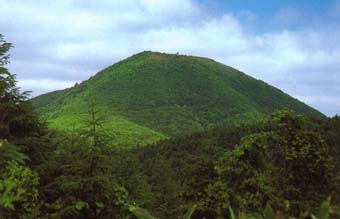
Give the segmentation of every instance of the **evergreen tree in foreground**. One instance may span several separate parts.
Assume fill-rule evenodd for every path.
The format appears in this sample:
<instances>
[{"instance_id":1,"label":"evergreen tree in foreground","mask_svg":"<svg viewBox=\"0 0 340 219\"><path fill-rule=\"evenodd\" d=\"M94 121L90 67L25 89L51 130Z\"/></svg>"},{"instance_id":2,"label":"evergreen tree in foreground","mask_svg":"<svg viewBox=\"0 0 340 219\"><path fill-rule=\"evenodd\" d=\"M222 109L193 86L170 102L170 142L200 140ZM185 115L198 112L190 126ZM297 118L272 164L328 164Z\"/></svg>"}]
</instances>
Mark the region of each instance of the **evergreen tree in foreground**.
<instances>
[{"instance_id":1,"label":"evergreen tree in foreground","mask_svg":"<svg viewBox=\"0 0 340 219\"><path fill-rule=\"evenodd\" d=\"M0 33L0 218L19 218L31 212L37 204L38 200L38 194L39 178L37 173L27 166L30 157L23 153L23 148L14 144L20 137L27 136L34 130L33 127L38 124L35 115L31 109L29 104L26 104L28 93L26 92L21 93L19 89L16 85L15 75L11 74L5 66L9 61L9 51L12 45L6 42Z\"/></svg>"}]
</instances>

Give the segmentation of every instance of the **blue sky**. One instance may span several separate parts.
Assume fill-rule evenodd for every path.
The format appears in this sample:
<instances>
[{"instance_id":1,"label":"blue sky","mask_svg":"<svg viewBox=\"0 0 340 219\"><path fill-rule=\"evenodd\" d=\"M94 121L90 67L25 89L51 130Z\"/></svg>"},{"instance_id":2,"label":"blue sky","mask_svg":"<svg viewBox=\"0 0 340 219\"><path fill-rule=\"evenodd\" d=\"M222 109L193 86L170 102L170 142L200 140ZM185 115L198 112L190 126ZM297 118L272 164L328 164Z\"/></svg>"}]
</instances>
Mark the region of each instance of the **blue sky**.
<instances>
[{"instance_id":1,"label":"blue sky","mask_svg":"<svg viewBox=\"0 0 340 219\"><path fill-rule=\"evenodd\" d=\"M133 54L146 50L202 56L209 57L223 63L237 68L256 78L266 81L330 116L340 113L340 0L287 0L283 1L257 0L128 0L121 1L105 0L97 1L83 0L0 0L0 33L16 46L12 51L11 63L8 68L18 76L19 85L26 90L32 90L34 95L72 86L77 82L87 79L101 69Z\"/></svg>"},{"instance_id":2,"label":"blue sky","mask_svg":"<svg viewBox=\"0 0 340 219\"><path fill-rule=\"evenodd\" d=\"M223 13L226 11L230 11L237 12L243 10L248 10L260 16L266 17L270 17L274 15L283 8L295 7L303 10L319 12L324 11L329 9L330 5L335 4L337 0L283 0L279 1L267 0L199 0L200 3L209 7L213 7L214 9L219 11L219 13Z\"/></svg>"},{"instance_id":3,"label":"blue sky","mask_svg":"<svg viewBox=\"0 0 340 219\"><path fill-rule=\"evenodd\" d=\"M199 0L198 2L208 9L213 14L223 15L223 14L232 12L237 15L241 15L239 17L242 21L242 12L246 12L251 14L256 17L256 27L253 29L260 32L274 30L278 30L284 28L295 28L293 29L303 28L306 26L310 26L321 25L325 23L339 22L333 19L337 9L339 13L339 1L335 0L276 0L278 1L272 0Z\"/></svg>"}]
</instances>

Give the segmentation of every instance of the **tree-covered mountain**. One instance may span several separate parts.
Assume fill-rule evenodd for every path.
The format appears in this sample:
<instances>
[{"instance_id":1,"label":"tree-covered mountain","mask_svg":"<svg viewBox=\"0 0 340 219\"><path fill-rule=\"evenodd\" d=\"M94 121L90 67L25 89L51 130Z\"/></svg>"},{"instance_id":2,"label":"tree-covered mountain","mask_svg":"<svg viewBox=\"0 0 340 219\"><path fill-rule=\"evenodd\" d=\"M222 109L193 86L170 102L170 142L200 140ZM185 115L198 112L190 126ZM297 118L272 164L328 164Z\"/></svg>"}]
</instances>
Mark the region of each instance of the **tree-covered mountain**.
<instances>
[{"instance_id":1,"label":"tree-covered mountain","mask_svg":"<svg viewBox=\"0 0 340 219\"><path fill-rule=\"evenodd\" d=\"M47 120L50 127L65 130L78 126L84 118L90 102L95 101L96 107L107 120L106 126L115 137L115 144L144 144L154 142L162 138L176 136L204 130L213 127L227 127L253 123L259 119L277 109L287 108L312 117L324 117L321 113L292 97L262 81L253 78L237 70L207 58L151 52L142 52L115 64L101 71L89 79L71 88L42 95L33 99L34 106L43 118Z\"/></svg>"},{"instance_id":2,"label":"tree-covered mountain","mask_svg":"<svg viewBox=\"0 0 340 219\"><path fill-rule=\"evenodd\" d=\"M223 219L228 218L253 219L296 218L305 219L309 218L322 219L339 218L340 188L339 162L340 148L340 117L312 119L289 110L281 110L273 112L260 122L255 124L210 129L179 137L173 137L145 147L114 147L113 132L107 133L97 104L91 99L81 128L68 132L48 129L40 120L27 97L27 92L21 92L16 85L15 75L10 73L5 66L8 61L11 44L4 41L0 33L0 219L60 218L77 219L93 218L150 219ZM316 210L321 202L320 210Z\"/></svg>"}]
</instances>

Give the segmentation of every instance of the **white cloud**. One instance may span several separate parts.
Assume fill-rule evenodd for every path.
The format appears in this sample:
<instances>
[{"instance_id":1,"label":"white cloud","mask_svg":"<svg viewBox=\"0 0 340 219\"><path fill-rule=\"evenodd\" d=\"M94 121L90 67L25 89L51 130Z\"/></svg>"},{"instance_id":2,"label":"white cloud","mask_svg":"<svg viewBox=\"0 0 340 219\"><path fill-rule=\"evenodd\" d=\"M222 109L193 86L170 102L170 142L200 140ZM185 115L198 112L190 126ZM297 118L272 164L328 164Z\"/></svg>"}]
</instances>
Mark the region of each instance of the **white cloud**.
<instances>
[{"instance_id":1,"label":"white cloud","mask_svg":"<svg viewBox=\"0 0 340 219\"><path fill-rule=\"evenodd\" d=\"M92 1L69 0L51 1L53 0L40 1L0 0L0 20L1 32L16 46L12 53L12 63L10 67L12 71L18 73L20 84L24 89L31 89L37 94L70 86L76 81L87 79L90 75L119 60L141 51L148 50L204 56L216 59L221 62L238 68L255 77L266 81L274 85L331 115L337 112L332 102L338 101L340 91L338 87L340 78L340 31L333 27L314 28L308 27L298 30L285 29L260 33L250 32L240 17L247 17L248 21L258 19L251 11L242 11L237 14L226 13L222 16L215 16L208 13L195 2L191 0L135 0L117 1L103 0L99 3ZM287 9L278 13L277 18L298 19L301 13L296 9ZM54 86L39 86L48 83Z\"/></svg>"},{"instance_id":2,"label":"white cloud","mask_svg":"<svg viewBox=\"0 0 340 219\"><path fill-rule=\"evenodd\" d=\"M300 96L295 96L299 99L302 99L309 103L312 106L317 107L321 105L328 106L322 109L324 114L329 115L336 115L336 114L340 115L339 111L340 107L340 97L337 95L331 95L327 94L329 95L316 95L310 96L312 95Z\"/></svg>"},{"instance_id":3,"label":"white cloud","mask_svg":"<svg viewBox=\"0 0 340 219\"><path fill-rule=\"evenodd\" d=\"M18 82L18 86L22 88L24 88L28 90L34 91L33 96L35 92L36 93L42 93L46 91L47 90L52 90L50 91L58 90L62 88L67 88L72 86L77 82L67 81L62 81L51 79L23 79Z\"/></svg>"}]
</instances>

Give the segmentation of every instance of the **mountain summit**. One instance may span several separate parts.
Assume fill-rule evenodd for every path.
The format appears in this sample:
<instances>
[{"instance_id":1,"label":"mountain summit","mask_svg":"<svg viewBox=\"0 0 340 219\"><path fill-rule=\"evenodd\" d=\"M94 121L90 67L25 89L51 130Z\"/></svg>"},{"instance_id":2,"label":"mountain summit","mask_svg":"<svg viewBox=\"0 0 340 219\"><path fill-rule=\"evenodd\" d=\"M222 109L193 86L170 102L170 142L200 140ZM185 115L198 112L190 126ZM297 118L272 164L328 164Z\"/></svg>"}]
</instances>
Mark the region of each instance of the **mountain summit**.
<instances>
[{"instance_id":1,"label":"mountain summit","mask_svg":"<svg viewBox=\"0 0 340 219\"><path fill-rule=\"evenodd\" d=\"M107 118L107 126L117 138L117 144L142 144L154 142L165 137L181 135L218 126L232 126L253 123L267 114L277 109L287 108L312 117L323 117L321 113L296 99L291 97L280 90L261 81L253 78L237 70L207 58L151 52L142 52L119 62L101 71L89 79L68 89L48 93L34 98L33 102L36 109L48 122L52 128L66 130L74 124L80 124L86 115L85 113L91 99L95 99L98 110Z\"/></svg>"}]
</instances>

